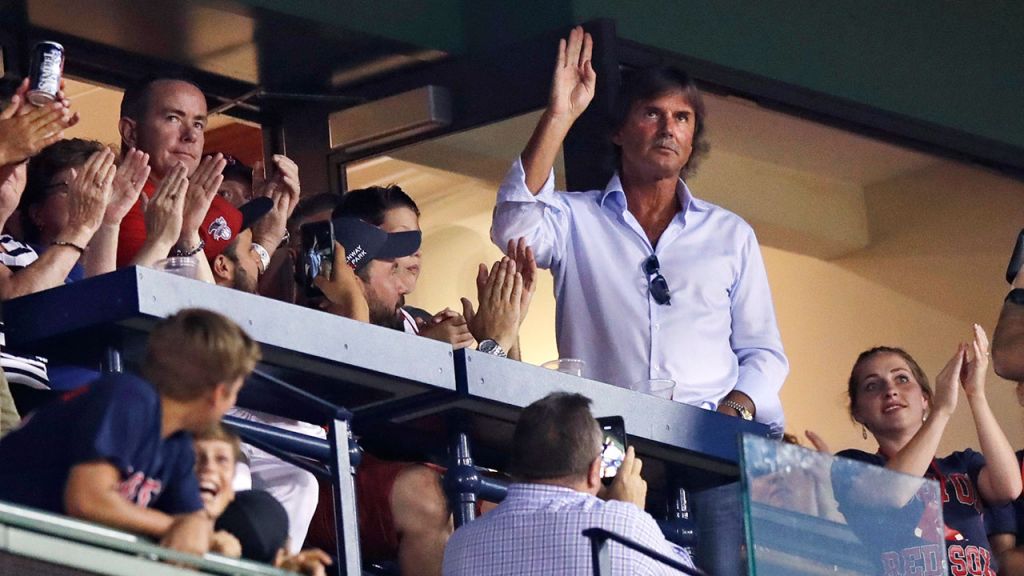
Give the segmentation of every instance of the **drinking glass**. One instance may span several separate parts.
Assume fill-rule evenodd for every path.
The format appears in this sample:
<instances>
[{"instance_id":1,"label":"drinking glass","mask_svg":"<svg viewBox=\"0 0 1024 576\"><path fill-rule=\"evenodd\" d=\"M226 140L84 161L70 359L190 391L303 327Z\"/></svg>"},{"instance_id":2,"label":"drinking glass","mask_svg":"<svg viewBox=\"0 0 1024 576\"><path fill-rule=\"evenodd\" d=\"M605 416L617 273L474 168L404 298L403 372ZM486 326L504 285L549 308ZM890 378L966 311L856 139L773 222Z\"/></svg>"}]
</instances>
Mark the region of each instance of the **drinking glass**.
<instances>
[{"instance_id":1,"label":"drinking glass","mask_svg":"<svg viewBox=\"0 0 1024 576\"><path fill-rule=\"evenodd\" d=\"M674 380L668 379L646 379L633 383L629 388L634 391L652 395L660 398L669 399L673 398L674 389L676 384Z\"/></svg>"},{"instance_id":2,"label":"drinking glass","mask_svg":"<svg viewBox=\"0 0 1024 576\"><path fill-rule=\"evenodd\" d=\"M176 275L188 278L195 279L198 274L198 261L193 257L171 257L156 262L153 268Z\"/></svg>"},{"instance_id":3,"label":"drinking glass","mask_svg":"<svg viewBox=\"0 0 1024 576\"><path fill-rule=\"evenodd\" d=\"M573 358L559 358L559 359L546 362L541 366L543 367L579 377L584 377L585 361Z\"/></svg>"}]
</instances>

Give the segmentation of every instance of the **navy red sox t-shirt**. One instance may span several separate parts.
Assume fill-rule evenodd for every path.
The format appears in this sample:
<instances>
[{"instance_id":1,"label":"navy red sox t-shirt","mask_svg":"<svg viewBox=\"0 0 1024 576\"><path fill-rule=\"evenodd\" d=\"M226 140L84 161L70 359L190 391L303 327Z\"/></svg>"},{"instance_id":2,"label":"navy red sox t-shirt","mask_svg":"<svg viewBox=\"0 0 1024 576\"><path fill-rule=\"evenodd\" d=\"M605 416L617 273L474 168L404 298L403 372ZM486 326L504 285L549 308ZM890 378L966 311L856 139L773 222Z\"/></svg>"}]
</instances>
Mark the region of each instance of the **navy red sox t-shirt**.
<instances>
[{"instance_id":1,"label":"navy red sox t-shirt","mask_svg":"<svg viewBox=\"0 0 1024 576\"><path fill-rule=\"evenodd\" d=\"M151 507L170 514L191 513L203 507L194 470L194 454L191 435L183 431L161 440L161 406L159 396L151 384L135 376L124 374L106 375L87 387L65 395L61 400L36 411L0 442L0 500L63 514L65 485L72 467L78 464L100 460L108 462L118 470L121 476L120 493L128 500L142 507Z\"/></svg>"},{"instance_id":2,"label":"navy red sox t-shirt","mask_svg":"<svg viewBox=\"0 0 1024 576\"><path fill-rule=\"evenodd\" d=\"M933 460L925 477L937 480L941 494L946 550L950 576L996 576L996 565L991 552L984 524L982 511L985 505L977 489L979 472L986 465L982 453L967 449ZM890 532L872 544L881 551L882 573L887 576L899 576L905 574L944 574L926 552L931 551L928 543L914 540L914 526L902 527L888 527L905 533L899 536ZM837 477L833 472L833 488L841 511L849 523L862 537L881 536L877 526L869 526L870 507L854 501L851 491L851 478ZM838 452L839 456L883 466L886 460L880 455L851 449ZM920 506L918 525L926 520L927 511L920 503L911 501L910 506Z\"/></svg>"}]
</instances>

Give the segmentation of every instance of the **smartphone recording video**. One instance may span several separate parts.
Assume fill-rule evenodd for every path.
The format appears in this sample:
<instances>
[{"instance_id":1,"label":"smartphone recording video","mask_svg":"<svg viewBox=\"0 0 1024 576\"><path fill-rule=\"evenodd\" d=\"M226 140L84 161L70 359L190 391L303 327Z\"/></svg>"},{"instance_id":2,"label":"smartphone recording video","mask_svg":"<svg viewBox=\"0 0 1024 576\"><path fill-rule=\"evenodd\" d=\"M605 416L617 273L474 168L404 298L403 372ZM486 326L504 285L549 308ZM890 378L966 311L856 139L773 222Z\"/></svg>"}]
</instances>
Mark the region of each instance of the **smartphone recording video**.
<instances>
[{"instance_id":1,"label":"smartphone recording video","mask_svg":"<svg viewBox=\"0 0 1024 576\"><path fill-rule=\"evenodd\" d=\"M306 289L307 297L321 296L322 292L315 285L313 281L315 277L321 274L331 277L334 260L334 252L335 240L333 222L329 220L307 224L301 227L302 241L302 260L303 284Z\"/></svg>"},{"instance_id":2,"label":"smartphone recording video","mask_svg":"<svg viewBox=\"0 0 1024 576\"><path fill-rule=\"evenodd\" d=\"M627 444L624 421L621 416L597 418L602 434L602 443L600 476L604 485L610 485L622 464L626 452Z\"/></svg>"}]
</instances>

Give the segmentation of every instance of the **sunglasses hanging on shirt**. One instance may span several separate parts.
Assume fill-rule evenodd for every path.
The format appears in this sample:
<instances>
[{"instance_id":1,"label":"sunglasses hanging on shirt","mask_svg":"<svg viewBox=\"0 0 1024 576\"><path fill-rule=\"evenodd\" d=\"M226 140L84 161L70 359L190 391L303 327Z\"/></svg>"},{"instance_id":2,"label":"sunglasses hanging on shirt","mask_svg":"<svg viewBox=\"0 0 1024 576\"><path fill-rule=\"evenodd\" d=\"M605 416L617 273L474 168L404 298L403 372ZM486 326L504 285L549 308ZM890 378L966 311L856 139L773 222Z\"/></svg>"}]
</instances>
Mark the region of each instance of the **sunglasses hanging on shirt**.
<instances>
[{"instance_id":1,"label":"sunglasses hanging on shirt","mask_svg":"<svg viewBox=\"0 0 1024 576\"><path fill-rule=\"evenodd\" d=\"M660 264L657 256L652 254L644 261L643 266L644 271L648 277L648 283L650 292L655 301L660 305L670 305L670 293L666 279L660 272Z\"/></svg>"}]
</instances>

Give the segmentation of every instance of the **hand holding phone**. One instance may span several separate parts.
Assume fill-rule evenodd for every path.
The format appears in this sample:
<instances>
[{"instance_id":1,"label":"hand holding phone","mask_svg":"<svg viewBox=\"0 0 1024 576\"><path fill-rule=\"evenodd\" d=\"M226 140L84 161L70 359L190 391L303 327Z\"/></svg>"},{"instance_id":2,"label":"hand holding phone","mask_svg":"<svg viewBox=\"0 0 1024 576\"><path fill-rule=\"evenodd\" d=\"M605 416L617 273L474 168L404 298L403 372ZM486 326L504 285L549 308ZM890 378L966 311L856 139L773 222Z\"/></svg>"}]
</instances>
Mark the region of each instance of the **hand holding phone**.
<instances>
[{"instance_id":1,"label":"hand holding phone","mask_svg":"<svg viewBox=\"0 0 1024 576\"><path fill-rule=\"evenodd\" d=\"M310 223L301 227L302 241L300 270L296 270L301 273L301 282L305 287L307 297L313 297L322 296L322 291L313 283L316 277L323 274L330 278L333 271L335 238L333 222L329 220L327 221Z\"/></svg>"},{"instance_id":2,"label":"hand holding phone","mask_svg":"<svg viewBox=\"0 0 1024 576\"><path fill-rule=\"evenodd\" d=\"M597 419L602 435L601 466L600 476L604 485L610 485L622 464L627 448L627 441L623 418L619 416L612 416Z\"/></svg>"},{"instance_id":3,"label":"hand holding phone","mask_svg":"<svg viewBox=\"0 0 1024 576\"><path fill-rule=\"evenodd\" d=\"M646 503L647 485L641 474L642 466L642 460L636 457L634 447L628 446L615 476L610 485L601 487L598 496L606 500L616 500L633 504L642 510Z\"/></svg>"}]
</instances>

